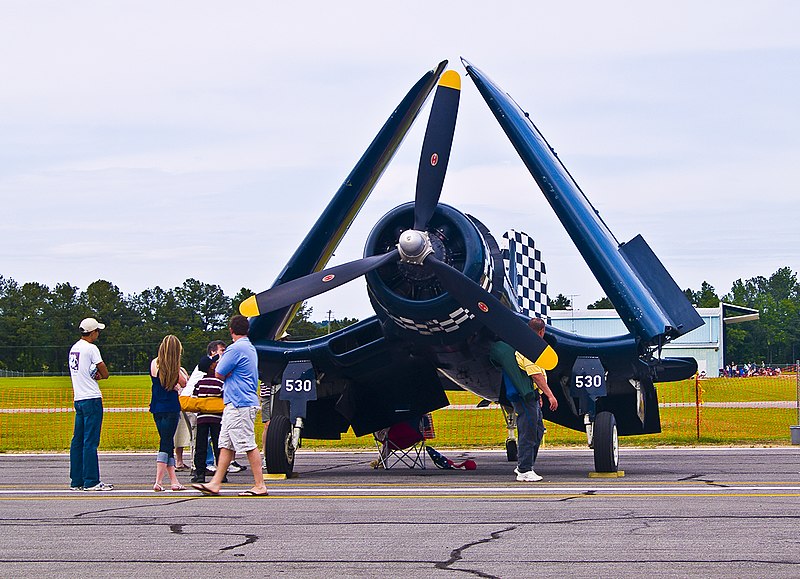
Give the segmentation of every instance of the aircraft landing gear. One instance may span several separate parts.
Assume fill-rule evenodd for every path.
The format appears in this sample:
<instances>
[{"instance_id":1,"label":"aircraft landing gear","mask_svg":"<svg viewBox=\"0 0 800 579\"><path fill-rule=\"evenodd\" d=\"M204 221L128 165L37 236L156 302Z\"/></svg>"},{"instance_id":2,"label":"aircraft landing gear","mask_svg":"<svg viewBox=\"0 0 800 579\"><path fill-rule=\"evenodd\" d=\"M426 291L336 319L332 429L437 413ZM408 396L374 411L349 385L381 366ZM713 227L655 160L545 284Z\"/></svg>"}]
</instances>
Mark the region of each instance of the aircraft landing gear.
<instances>
[{"instance_id":1,"label":"aircraft landing gear","mask_svg":"<svg viewBox=\"0 0 800 579\"><path fill-rule=\"evenodd\" d=\"M592 430L592 436L591 445L594 451L594 459L595 471L599 473L612 473L618 471L619 461L619 447L616 421L612 412L604 411L597 414Z\"/></svg>"},{"instance_id":2,"label":"aircraft landing gear","mask_svg":"<svg viewBox=\"0 0 800 579\"><path fill-rule=\"evenodd\" d=\"M516 462L518 459L518 446L516 438L516 416L513 410L501 405L501 409L503 413L507 429L507 438L505 444L507 459L510 462Z\"/></svg>"},{"instance_id":3,"label":"aircraft landing gear","mask_svg":"<svg viewBox=\"0 0 800 579\"><path fill-rule=\"evenodd\" d=\"M574 363L570 391L570 395L577 400L579 414L583 414L589 448L593 448L595 472L600 473L618 473L619 456L618 433L614 413L604 410L596 413L598 401L607 396L606 372L599 358L586 356L579 356Z\"/></svg>"},{"instance_id":4,"label":"aircraft landing gear","mask_svg":"<svg viewBox=\"0 0 800 579\"><path fill-rule=\"evenodd\" d=\"M518 448L516 439L506 439L505 445L507 456L507 460L510 462L514 462L518 460Z\"/></svg>"},{"instance_id":5,"label":"aircraft landing gear","mask_svg":"<svg viewBox=\"0 0 800 579\"><path fill-rule=\"evenodd\" d=\"M316 373L312 364L309 360L289 361L282 375L281 385L278 391L279 400L285 402L286 412L273 416L267 432L266 449L266 456L267 469L270 474L283 474L290 478L293 471L296 453L301 445L302 435L308 402L317 400L316 381Z\"/></svg>"},{"instance_id":6,"label":"aircraft landing gear","mask_svg":"<svg viewBox=\"0 0 800 579\"><path fill-rule=\"evenodd\" d=\"M295 455L295 446L293 440L292 426L289 418L283 415L272 416L267 434L266 447L266 460L268 473L273 474L284 474L288 477L293 471Z\"/></svg>"}]
</instances>

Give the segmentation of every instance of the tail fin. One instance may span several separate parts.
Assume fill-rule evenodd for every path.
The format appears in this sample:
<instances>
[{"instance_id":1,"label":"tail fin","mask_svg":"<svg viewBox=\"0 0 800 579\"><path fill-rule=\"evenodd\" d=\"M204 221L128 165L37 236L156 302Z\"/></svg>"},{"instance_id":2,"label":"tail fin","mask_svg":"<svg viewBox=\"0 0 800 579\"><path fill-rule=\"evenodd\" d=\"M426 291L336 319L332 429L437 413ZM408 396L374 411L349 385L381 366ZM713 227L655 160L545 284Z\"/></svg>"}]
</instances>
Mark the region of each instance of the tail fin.
<instances>
[{"instance_id":1,"label":"tail fin","mask_svg":"<svg viewBox=\"0 0 800 579\"><path fill-rule=\"evenodd\" d=\"M503 235L504 244L503 255L505 268L512 286L516 292L518 304L522 312L529 317L538 317L550 322L549 315L549 301L547 293L546 267L542 259L541 253L535 246L533 238L523 232L519 232L512 229Z\"/></svg>"}]
</instances>

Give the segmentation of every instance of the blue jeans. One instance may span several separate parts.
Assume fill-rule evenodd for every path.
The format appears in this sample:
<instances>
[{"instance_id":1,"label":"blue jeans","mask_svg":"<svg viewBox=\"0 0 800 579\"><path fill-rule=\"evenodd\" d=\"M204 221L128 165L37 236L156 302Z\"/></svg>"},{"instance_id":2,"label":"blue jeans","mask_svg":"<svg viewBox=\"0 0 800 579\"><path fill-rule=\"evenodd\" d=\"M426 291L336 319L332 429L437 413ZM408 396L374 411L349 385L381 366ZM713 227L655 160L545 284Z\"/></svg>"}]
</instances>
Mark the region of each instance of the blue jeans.
<instances>
[{"instance_id":1,"label":"blue jeans","mask_svg":"<svg viewBox=\"0 0 800 579\"><path fill-rule=\"evenodd\" d=\"M103 409L102 398L92 398L78 401L74 403L76 413L74 427L74 431L70 447L70 470L71 486L89 488L97 485L100 481L99 466L97 450L99 446L103 416Z\"/></svg>"},{"instance_id":2,"label":"blue jeans","mask_svg":"<svg viewBox=\"0 0 800 579\"><path fill-rule=\"evenodd\" d=\"M215 464L216 460L212 447L212 444L207 444L206 466L212 466ZM211 442L210 435L207 438L207 443Z\"/></svg>"},{"instance_id":3,"label":"blue jeans","mask_svg":"<svg viewBox=\"0 0 800 579\"><path fill-rule=\"evenodd\" d=\"M518 471L523 472L532 471L544 433L544 428L542 414L538 396L534 396L527 401L520 399L512 400L512 404L517 415L518 445Z\"/></svg>"},{"instance_id":4,"label":"blue jeans","mask_svg":"<svg viewBox=\"0 0 800 579\"><path fill-rule=\"evenodd\" d=\"M157 457L157 462L163 462L170 466L175 466L174 449L174 438L180 416L180 412L154 412L153 417L160 437L159 450Z\"/></svg>"}]
</instances>

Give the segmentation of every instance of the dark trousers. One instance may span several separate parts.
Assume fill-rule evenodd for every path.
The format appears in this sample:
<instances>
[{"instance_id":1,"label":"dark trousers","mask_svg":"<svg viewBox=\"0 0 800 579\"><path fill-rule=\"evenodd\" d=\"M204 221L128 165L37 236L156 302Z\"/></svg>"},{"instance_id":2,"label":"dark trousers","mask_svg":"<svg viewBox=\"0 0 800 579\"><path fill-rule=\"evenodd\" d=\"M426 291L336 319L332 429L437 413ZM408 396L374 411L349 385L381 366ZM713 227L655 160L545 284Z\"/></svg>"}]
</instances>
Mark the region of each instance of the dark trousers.
<instances>
[{"instance_id":1,"label":"dark trousers","mask_svg":"<svg viewBox=\"0 0 800 579\"><path fill-rule=\"evenodd\" d=\"M102 398L93 398L74 402L76 412L73 435L70 447L70 470L71 486L89 488L96 485L100 482L99 466L97 450L99 446L103 416L103 409Z\"/></svg>"},{"instance_id":2,"label":"dark trousers","mask_svg":"<svg viewBox=\"0 0 800 579\"><path fill-rule=\"evenodd\" d=\"M517 415L518 445L518 470L523 473L532 470L543 438L544 428L541 409L538 394L526 401L520 399L512 400L512 404Z\"/></svg>"},{"instance_id":3,"label":"dark trousers","mask_svg":"<svg viewBox=\"0 0 800 579\"><path fill-rule=\"evenodd\" d=\"M211 443L216 461L218 462L219 454L218 440L221 427L221 423L198 423L197 427L196 442L194 456L195 476L205 476L206 472L206 467L209 436L210 434Z\"/></svg>"}]
</instances>

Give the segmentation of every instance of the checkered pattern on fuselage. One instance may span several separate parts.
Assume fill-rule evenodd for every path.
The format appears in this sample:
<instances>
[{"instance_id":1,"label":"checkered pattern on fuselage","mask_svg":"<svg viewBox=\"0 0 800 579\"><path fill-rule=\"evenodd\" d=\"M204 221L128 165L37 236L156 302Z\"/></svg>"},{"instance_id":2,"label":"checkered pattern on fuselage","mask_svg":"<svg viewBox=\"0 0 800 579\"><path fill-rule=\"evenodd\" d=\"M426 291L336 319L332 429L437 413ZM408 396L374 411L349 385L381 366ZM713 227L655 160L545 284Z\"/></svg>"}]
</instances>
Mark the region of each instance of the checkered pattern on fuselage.
<instances>
[{"instance_id":1,"label":"checkered pattern on fuselage","mask_svg":"<svg viewBox=\"0 0 800 579\"><path fill-rule=\"evenodd\" d=\"M529 317L537 317L542 318L549 322L549 305L547 291L546 268L539 250L535 248L534 240L527 233L510 230L503 235L504 241L508 248L503 254L505 267L510 280L516 289L518 304L522 312ZM511 261L512 255L514 260L513 269Z\"/></svg>"}]
</instances>

